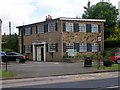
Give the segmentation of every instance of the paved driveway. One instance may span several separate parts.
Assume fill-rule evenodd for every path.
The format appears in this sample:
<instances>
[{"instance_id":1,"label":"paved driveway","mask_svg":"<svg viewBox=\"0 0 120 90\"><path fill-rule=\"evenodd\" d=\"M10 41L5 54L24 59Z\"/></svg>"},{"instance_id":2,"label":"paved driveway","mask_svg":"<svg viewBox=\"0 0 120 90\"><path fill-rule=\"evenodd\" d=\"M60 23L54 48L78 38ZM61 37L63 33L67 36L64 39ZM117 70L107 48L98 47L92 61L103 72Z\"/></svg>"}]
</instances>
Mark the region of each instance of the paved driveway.
<instances>
[{"instance_id":1,"label":"paved driveway","mask_svg":"<svg viewBox=\"0 0 120 90\"><path fill-rule=\"evenodd\" d=\"M32 62L26 62L25 64L13 63L9 63L8 68L9 71L13 71L13 72L17 73L16 79L17 78L30 77L34 77L47 76L58 75L73 74L84 73L88 72L86 73L91 72L96 72L97 70L96 68L88 67L84 67L84 63L69 63L53 62L34 62L30 61ZM2 69L5 70L5 65L2 65Z\"/></svg>"}]
</instances>

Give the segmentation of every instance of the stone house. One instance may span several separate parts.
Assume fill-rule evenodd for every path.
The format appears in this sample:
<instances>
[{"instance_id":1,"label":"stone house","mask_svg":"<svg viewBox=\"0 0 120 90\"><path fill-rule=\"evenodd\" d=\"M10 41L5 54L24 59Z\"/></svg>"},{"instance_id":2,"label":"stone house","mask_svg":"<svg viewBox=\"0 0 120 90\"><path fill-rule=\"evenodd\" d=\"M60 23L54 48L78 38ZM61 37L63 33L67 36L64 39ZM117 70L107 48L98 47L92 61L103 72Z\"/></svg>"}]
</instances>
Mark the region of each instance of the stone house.
<instances>
[{"instance_id":1,"label":"stone house","mask_svg":"<svg viewBox=\"0 0 120 90\"><path fill-rule=\"evenodd\" d=\"M17 27L19 31L19 52L24 54L24 53L28 54L29 58L34 61L62 61L64 56L68 55L69 57L78 56L84 54L89 54L100 51L104 50L104 24L105 20L95 19L88 19L72 18L62 17L54 19L51 18L51 16L47 16L45 21L40 22L27 25L19 26Z\"/></svg>"}]
</instances>

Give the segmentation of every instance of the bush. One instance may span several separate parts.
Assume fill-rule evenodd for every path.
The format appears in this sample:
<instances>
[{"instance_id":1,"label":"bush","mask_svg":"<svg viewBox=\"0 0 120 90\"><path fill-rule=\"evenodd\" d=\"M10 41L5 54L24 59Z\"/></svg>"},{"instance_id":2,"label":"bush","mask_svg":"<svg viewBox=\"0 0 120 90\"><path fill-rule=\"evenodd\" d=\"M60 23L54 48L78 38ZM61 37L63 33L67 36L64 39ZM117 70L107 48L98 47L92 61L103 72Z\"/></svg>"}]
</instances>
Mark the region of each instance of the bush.
<instances>
[{"instance_id":1,"label":"bush","mask_svg":"<svg viewBox=\"0 0 120 90\"><path fill-rule=\"evenodd\" d=\"M113 63L114 65L114 62L110 60L105 60L107 61L103 61L103 65L107 67L112 66Z\"/></svg>"},{"instance_id":2,"label":"bush","mask_svg":"<svg viewBox=\"0 0 120 90\"><path fill-rule=\"evenodd\" d=\"M116 48L120 47L120 40L106 40L104 43L104 47L105 49L112 48Z\"/></svg>"},{"instance_id":3,"label":"bush","mask_svg":"<svg viewBox=\"0 0 120 90\"><path fill-rule=\"evenodd\" d=\"M4 52L13 52L13 50L9 49L5 49Z\"/></svg>"}]
</instances>

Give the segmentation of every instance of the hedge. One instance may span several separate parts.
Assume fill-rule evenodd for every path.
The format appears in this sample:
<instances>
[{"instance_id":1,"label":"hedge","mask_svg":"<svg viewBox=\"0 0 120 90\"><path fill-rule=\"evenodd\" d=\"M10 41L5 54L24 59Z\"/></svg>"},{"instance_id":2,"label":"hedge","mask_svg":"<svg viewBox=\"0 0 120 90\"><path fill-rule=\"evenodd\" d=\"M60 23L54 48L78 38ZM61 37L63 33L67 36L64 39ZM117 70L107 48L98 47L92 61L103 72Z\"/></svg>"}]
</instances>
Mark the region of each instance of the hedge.
<instances>
[{"instance_id":1,"label":"hedge","mask_svg":"<svg viewBox=\"0 0 120 90\"><path fill-rule=\"evenodd\" d=\"M106 40L104 43L104 47L105 49L112 48L120 48L120 40Z\"/></svg>"}]
</instances>

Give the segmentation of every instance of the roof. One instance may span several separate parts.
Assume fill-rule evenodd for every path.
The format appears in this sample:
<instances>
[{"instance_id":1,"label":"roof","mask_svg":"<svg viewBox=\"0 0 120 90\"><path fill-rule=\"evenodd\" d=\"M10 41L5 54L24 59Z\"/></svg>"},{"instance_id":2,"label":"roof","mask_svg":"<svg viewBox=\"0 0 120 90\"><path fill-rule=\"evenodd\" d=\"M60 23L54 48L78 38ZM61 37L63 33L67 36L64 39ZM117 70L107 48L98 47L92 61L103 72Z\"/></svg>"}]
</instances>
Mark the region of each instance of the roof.
<instances>
[{"instance_id":1,"label":"roof","mask_svg":"<svg viewBox=\"0 0 120 90\"><path fill-rule=\"evenodd\" d=\"M87 19L75 18L71 18L63 17L58 18L61 20L67 20L78 21L82 21L89 22L87 21L92 22L105 22L107 20L99 19Z\"/></svg>"},{"instance_id":2,"label":"roof","mask_svg":"<svg viewBox=\"0 0 120 90\"><path fill-rule=\"evenodd\" d=\"M88 19L76 18L63 17L58 18L49 20L48 21L60 20L67 21L76 21L89 22L105 22L107 20L101 19ZM39 22L31 24L20 26L16 27L19 28L32 25L38 24L46 22L46 21L41 21L43 22Z\"/></svg>"}]
</instances>

